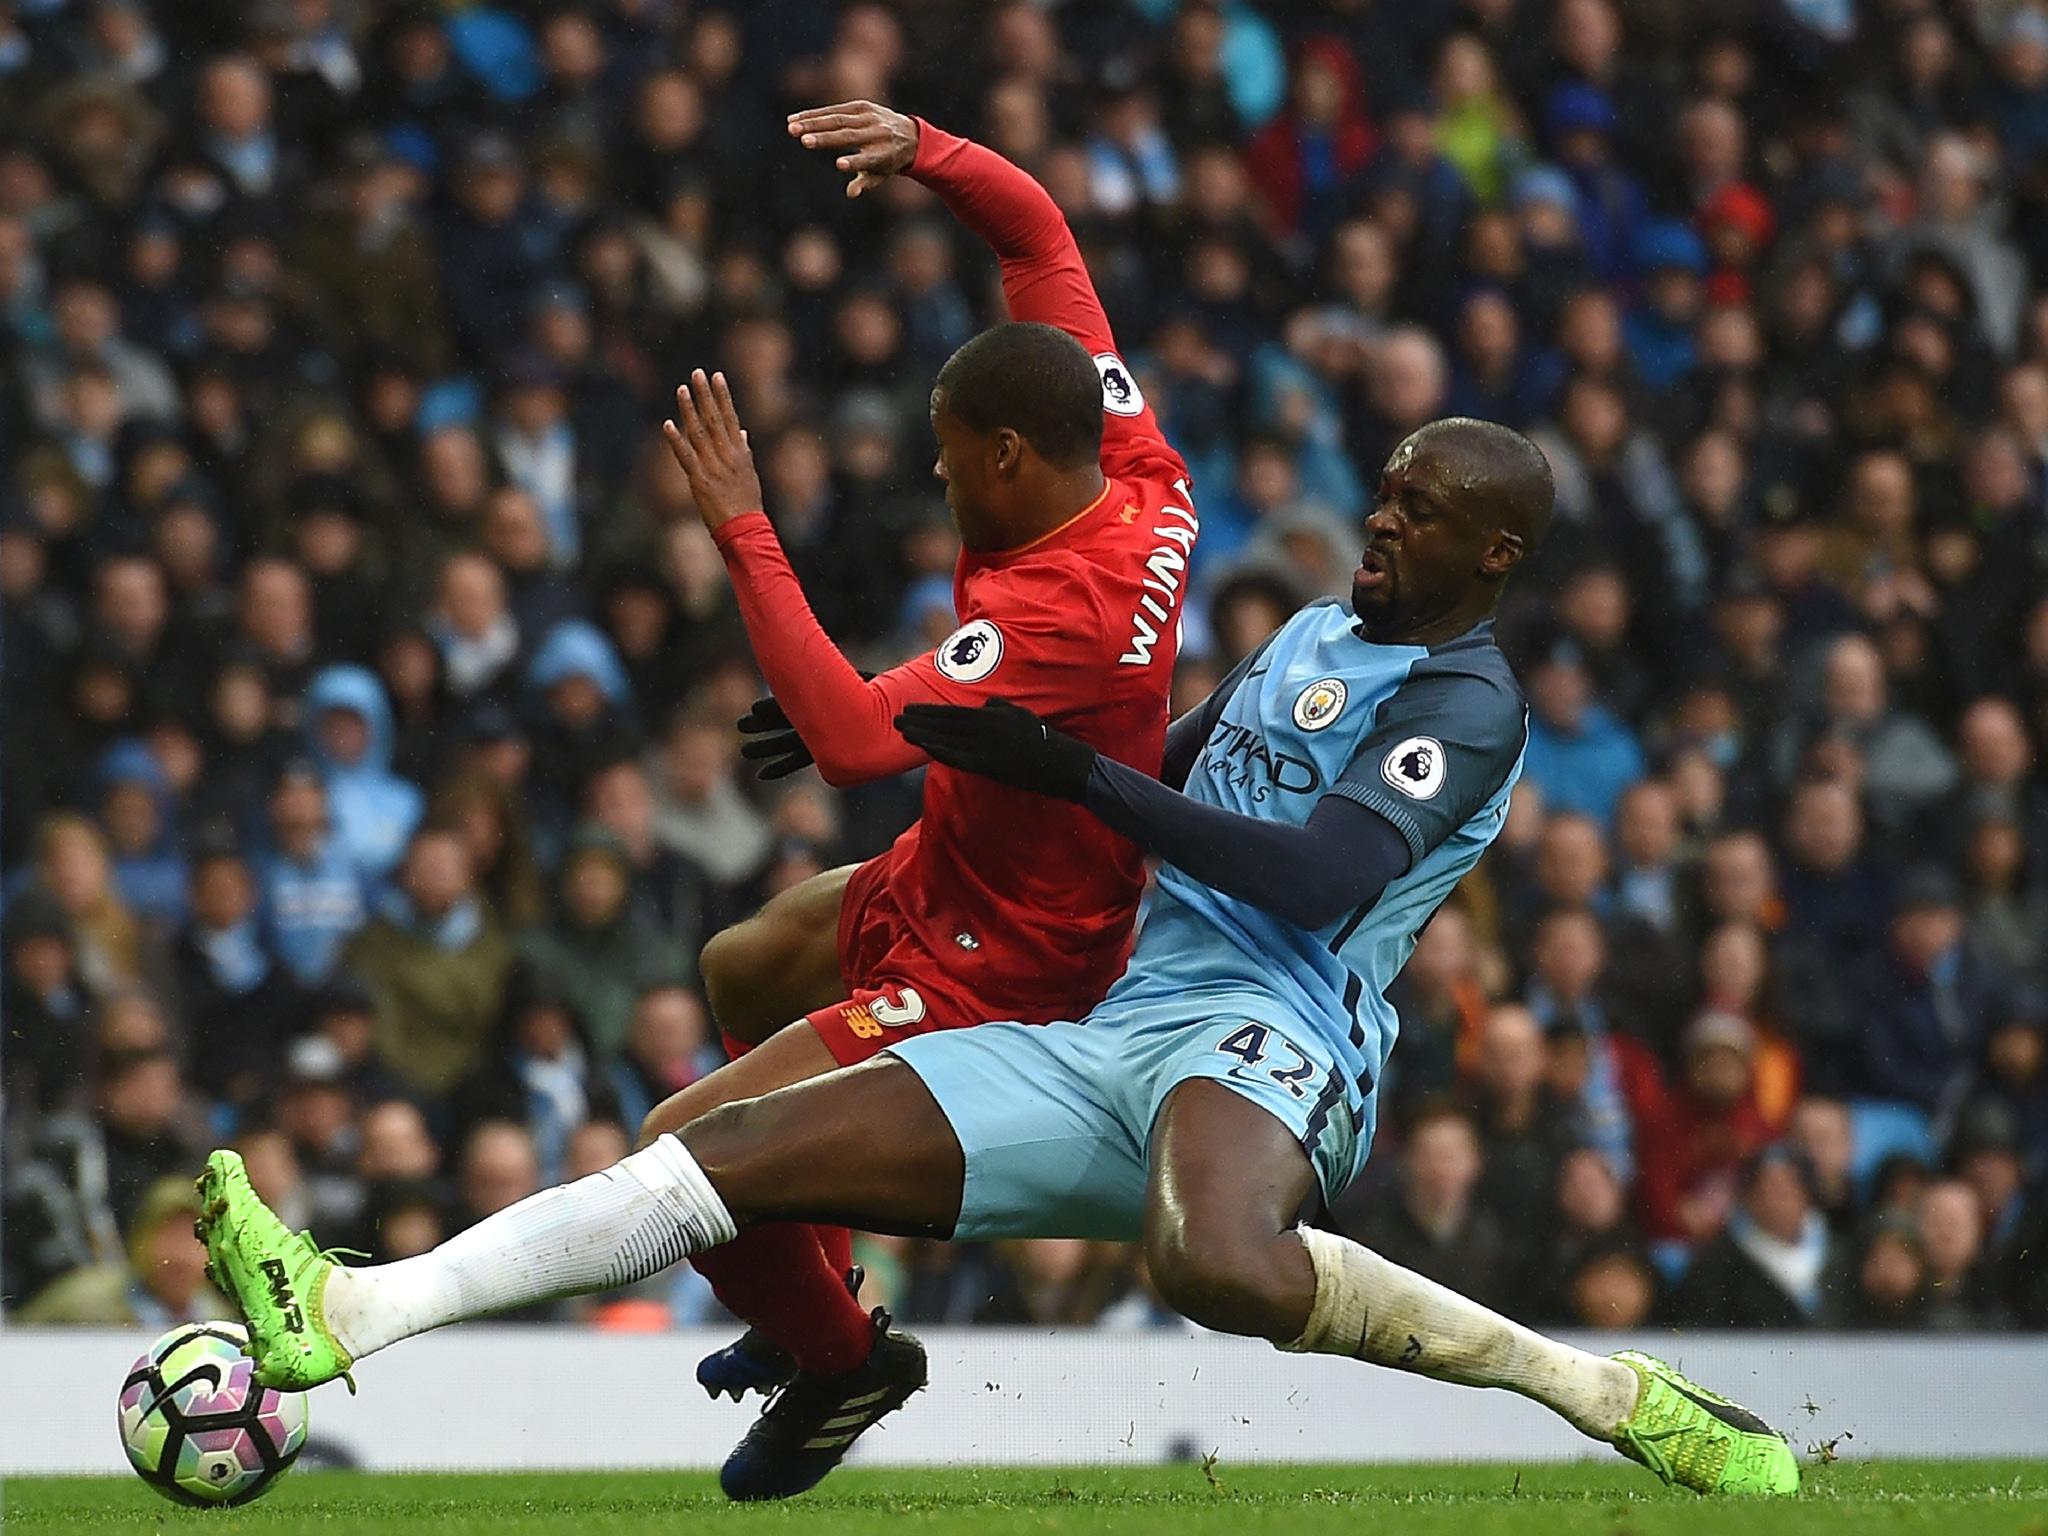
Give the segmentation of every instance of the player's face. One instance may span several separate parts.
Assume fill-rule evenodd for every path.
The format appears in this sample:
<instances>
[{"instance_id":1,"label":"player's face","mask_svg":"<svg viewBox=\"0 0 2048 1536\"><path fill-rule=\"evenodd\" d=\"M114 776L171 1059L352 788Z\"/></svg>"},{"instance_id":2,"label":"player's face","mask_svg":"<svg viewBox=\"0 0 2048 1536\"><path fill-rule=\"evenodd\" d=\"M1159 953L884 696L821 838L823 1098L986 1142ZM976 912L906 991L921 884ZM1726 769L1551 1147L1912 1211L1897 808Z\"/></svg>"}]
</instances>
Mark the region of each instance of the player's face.
<instances>
[{"instance_id":1,"label":"player's face","mask_svg":"<svg viewBox=\"0 0 2048 1536\"><path fill-rule=\"evenodd\" d=\"M1469 475L1462 477L1444 454L1424 439L1410 437L1395 449L1382 473L1376 506L1367 519L1367 542L1353 580L1354 610L1375 637L1395 638L1424 626L1454 610L1475 584L1491 535L1477 524Z\"/></svg>"},{"instance_id":2,"label":"player's face","mask_svg":"<svg viewBox=\"0 0 2048 1536\"><path fill-rule=\"evenodd\" d=\"M983 436L969 429L944 407L941 397L935 393L929 415L939 445L932 472L946 486L946 500L954 522L965 537L969 529L985 520L986 504L983 483Z\"/></svg>"},{"instance_id":3,"label":"player's face","mask_svg":"<svg viewBox=\"0 0 2048 1536\"><path fill-rule=\"evenodd\" d=\"M980 550L1002 549L1014 541L1005 520L1003 487L1012 485L1023 441L1013 430L1003 427L987 433L975 431L944 407L942 395L934 393L930 417L939 446L932 472L945 484L947 505L966 548Z\"/></svg>"}]
</instances>

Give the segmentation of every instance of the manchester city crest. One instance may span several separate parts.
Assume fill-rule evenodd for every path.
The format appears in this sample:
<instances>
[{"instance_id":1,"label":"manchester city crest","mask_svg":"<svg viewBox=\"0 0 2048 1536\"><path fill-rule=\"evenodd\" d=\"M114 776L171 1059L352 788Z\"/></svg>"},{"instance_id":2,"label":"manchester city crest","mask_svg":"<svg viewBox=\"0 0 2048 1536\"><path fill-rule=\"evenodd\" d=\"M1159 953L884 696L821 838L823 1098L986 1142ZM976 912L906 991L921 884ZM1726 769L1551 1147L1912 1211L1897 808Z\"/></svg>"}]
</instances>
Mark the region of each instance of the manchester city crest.
<instances>
[{"instance_id":1,"label":"manchester city crest","mask_svg":"<svg viewBox=\"0 0 2048 1536\"><path fill-rule=\"evenodd\" d=\"M1347 686L1341 678L1327 677L1311 683L1297 696L1292 713L1294 723L1303 731L1318 731L1330 725L1343 710L1348 696Z\"/></svg>"}]
</instances>

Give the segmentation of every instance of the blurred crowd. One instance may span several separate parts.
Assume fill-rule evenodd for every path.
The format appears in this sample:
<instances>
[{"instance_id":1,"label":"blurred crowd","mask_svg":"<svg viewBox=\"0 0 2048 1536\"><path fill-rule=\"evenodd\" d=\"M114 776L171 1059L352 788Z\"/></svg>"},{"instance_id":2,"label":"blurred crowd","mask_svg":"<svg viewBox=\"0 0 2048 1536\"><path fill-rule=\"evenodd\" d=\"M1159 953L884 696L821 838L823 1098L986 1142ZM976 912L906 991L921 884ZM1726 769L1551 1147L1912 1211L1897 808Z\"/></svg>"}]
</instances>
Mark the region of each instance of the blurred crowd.
<instances>
[{"instance_id":1,"label":"blurred crowd","mask_svg":"<svg viewBox=\"0 0 2048 1536\"><path fill-rule=\"evenodd\" d=\"M827 628L866 667L888 666L950 631L954 534L930 471L927 389L951 349L1002 313L990 261L911 183L857 201L781 132L791 108L872 96L978 136L1038 175L1069 214L1142 387L1192 468L1203 527L1175 703L1185 709L1303 600L1347 591L1379 463L1408 430L1452 411L1505 420L1541 442L1559 481L1554 536L1511 587L1500 629L1533 703L1526 771L1500 843L1419 940L1369 1175L1327 1218L1401 1262L1542 1324L2048 1328L2048 266L2048 10L2030 0L747 0L18 0L0 7L0 574L5 656L0 868L4 1122L0 1290L15 1321L144 1321L217 1313L189 1229L196 1158L230 1140L290 1222L387 1259L622 1154L648 1108L720 1060L694 969L703 939L794 880L879 850L917 811L917 784L762 786L738 771L733 724L759 689L719 559L654 428L688 366L732 374L777 527ZM862 1240L869 1290L909 1321L1166 1323L1130 1250L1072 1241L965 1247ZM689 1273L551 1314L655 1328L716 1315Z\"/></svg>"}]
</instances>

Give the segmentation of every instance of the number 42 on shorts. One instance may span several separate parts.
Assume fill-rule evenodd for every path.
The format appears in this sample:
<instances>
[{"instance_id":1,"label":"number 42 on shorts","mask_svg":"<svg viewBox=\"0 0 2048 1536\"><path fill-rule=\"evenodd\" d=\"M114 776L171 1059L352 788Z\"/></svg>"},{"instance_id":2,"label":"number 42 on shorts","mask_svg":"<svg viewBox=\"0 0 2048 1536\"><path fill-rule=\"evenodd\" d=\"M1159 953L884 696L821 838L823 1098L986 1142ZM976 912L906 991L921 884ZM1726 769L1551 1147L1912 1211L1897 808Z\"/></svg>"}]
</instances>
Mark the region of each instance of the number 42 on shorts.
<instances>
[{"instance_id":1,"label":"number 42 on shorts","mask_svg":"<svg viewBox=\"0 0 2048 1536\"><path fill-rule=\"evenodd\" d=\"M1247 1023L1219 1042L1215 1050L1238 1059L1239 1065L1231 1069L1233 1076L1265 1065L1266 1075L1296 1098L1307 1097L1306 1083L1316 1073L1315 1063L1288 1040L1264 1024ZM1276 1049L1292 1059L1291 1064L1268 1063Z\"/></svg>"}]
</instances>

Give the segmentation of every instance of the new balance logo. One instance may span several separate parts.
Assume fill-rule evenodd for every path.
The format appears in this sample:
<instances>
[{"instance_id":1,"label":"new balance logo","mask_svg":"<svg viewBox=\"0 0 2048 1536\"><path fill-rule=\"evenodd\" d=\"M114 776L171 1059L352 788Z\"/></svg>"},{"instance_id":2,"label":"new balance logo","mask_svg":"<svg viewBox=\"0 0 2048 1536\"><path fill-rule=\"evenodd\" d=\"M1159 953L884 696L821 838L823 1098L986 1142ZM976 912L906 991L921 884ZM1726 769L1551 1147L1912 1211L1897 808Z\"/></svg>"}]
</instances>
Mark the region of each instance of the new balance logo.
<instances>
[{"instance_id":1,"label":"new balance logo","mask_svg":"<svg viewBox=\"0 0 2048 1536\"><path fill-rule=\"evenodd\" d=\"M260 1268L268 1282L271 1299L280 1310L285 1328L292 1333L304 1333L303 1315L296 1301L285 1265L281 1260L273 1258L262 1261Z\"/></svg>"}]
</instances>

